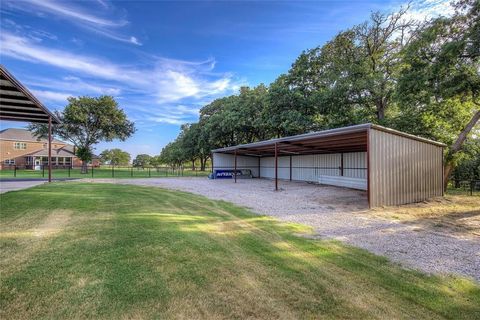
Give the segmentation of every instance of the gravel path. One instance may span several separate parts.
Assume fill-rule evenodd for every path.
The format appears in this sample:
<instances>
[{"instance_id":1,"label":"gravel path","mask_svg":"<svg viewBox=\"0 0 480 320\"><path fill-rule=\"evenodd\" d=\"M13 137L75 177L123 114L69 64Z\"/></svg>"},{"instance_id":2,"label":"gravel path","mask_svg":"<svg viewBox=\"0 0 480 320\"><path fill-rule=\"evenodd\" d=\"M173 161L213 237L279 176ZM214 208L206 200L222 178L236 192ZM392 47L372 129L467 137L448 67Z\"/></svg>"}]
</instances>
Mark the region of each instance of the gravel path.
<instances>
[{"instance_id":1,"label":"gravel path","mask_svg":"<svg viewBox=\"0 0 480 320\"><path fill-rule=\"evenodd\" d=\"M300 182L280 182L281 191L273 192L273 182L265 179L239 180L235 185L232 180L209 180L205 178L152 178L127 180L121 179L95 179L94 182L103 182L154 186L191 192L215 199L225 200L248 208L257 213L273 216L285 221L307 224L315 229L318 237L336 239L368 250L376 254L383 255L405 266L431 273L456 273L471 277L480 282L480 238L462 238L445 232L441 233L426 229L419 225L406 224L374 217L368 213L365 192L327 186L316 185Z\"/></svg>"}]
</instances>

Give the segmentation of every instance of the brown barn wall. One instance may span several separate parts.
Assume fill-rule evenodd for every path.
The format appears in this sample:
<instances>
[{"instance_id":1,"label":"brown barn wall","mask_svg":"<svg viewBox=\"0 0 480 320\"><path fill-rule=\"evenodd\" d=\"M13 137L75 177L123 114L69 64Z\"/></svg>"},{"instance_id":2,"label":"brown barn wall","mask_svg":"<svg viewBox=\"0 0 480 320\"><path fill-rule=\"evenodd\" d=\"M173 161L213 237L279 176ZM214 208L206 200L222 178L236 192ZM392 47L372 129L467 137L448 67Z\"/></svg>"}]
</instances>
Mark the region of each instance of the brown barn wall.
<instances>
[{"instance_id":1,"label":"brown barn wall","mask_svg":"<svg viewBox=\"0 0 480 320\"><path fill-rule=\"evenodd\" d=\"M370 207L397 205L418 202L437 196L442 196L443 190L443 184L442 180L443 174L443 148L433 144L378 130L371 128L369 135L369 149Z\"/></svg>"}]
</instances>

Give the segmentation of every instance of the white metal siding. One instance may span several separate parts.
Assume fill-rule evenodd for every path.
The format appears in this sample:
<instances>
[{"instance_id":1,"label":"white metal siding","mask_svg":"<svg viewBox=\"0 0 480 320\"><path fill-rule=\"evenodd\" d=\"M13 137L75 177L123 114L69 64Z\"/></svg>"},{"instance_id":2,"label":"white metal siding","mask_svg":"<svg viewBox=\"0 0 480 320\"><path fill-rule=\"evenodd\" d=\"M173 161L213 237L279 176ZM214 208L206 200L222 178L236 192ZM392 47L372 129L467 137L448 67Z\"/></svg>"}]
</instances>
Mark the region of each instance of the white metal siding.
<instances>
[{"instance_id":1,"label":"white metal siding","mask_svg":"<svg viewBox=\"0 0 480 320\"><path fill-rule=\"evenodd\" d=\"M361 178L366 179L367 175L367 169L366 152L357 152L353 153L344 153L344 176L348 177L357 178Z\"/></svg>"},{"instance_id":2,"label":"white metal siding","mask_svg":"<svg viewBox=\"0 0 480 320\"><path fill-rule=\"evenodd\" d=\"M341 154L336 154L299 155L292 156L292 180L303 181L318 182L320 176L340 176ZM344 153L344 169L344 176L349 177L366 179L366 152L358 152L354 153ZM261 167L260 174L261 177L270 178L275 178L274 167L274 157L265 157L260 160ZM278 175L279 179L290 179L290 156L280 156L278 159Z\"/></svg>"},{"instance_id":3,"label":"white metal siding","mask_svg":"<svg viewBox=\"0 0 480 320\"><path fill-rule=\"evenodd\" d=\"M379 130L371 129L369 133L370 163L370 203L371 207L386 205L397 205L422 201L437 196L441 196L443 192L442 178L443 174L443 151L442 147Z\"/></svg>"},{"instance_id":4,"label":"white metal siding","mask_svg":"<svg viewBox=\"0 0 480 320\"><path fill-rule=\"evenodd\" d=\"M237 169L250 169L254 177L258 177L259 175L258 167L259 163L259 157L254 157L245 156L237 155ZM213 153L213 169L234 169L234 155L221 153Z\"/></svg>"}]
</instances>

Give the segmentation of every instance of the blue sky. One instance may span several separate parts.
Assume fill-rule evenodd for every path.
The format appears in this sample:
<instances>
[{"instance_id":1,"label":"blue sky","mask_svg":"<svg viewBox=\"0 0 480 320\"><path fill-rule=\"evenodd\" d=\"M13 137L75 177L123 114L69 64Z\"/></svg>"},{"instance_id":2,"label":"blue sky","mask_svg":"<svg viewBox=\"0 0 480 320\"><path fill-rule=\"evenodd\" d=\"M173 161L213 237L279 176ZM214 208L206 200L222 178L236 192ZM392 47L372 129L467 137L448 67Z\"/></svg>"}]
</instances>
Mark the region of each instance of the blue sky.
<instances>
[{"instance_id":1,"label":"blue sky","mask_svg":"<svg viewBox=\"0 0 480 320\"><path fill-rule=\"evenodd\" d=\"M372 11L390 12L404 5L404 1L391 0L347 1L197 1L193 2L129 1L112 2L105 0L75 2L44 0L13 1L1 0L0 5L0 58L2 63L48 107L53 110L61 110L66 104L66 97L84 95L97 96L103 94L113 95L131 119L135 121L137 130L134 136L124 142L102 143L96 146L97 154L106 148L120 147L134 156L139 153L158 154L164 145L175 138L182 123L197 121L200 107L216 98L236 93L241 85L269 84L280 74L286 72L302 50L322 45L340 31L366 20ZM440 13L446 13L448 1L438 0L419 0L412 2L411 16L422 19ZM22 123L0 122L1 128L26 126Z\"/></svg>"}]
</instances>

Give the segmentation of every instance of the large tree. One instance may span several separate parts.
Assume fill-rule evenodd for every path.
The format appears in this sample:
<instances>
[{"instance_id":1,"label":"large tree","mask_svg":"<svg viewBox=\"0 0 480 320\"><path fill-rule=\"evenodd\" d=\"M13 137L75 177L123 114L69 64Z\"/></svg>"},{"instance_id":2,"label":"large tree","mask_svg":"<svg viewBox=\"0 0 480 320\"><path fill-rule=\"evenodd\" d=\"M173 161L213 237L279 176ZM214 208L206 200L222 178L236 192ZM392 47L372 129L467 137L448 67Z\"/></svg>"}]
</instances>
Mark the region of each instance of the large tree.
<instances>
[{"instance_id":1,"label":"large tree","mask_svg":"<svg viewBox=\"0 0 480 320\"><path fill-rule=\"evenodd\" d=\"M92 160L93 152L93 146L98 143L104 141L111 141L117 139L124 141L135 132L135 127L133 122L129 121L125 113L118 105L112 96L89 97L83 96L78 98L72 97L68 98L68 104L63 111L54 112L61 123L53 126L53 134L61 139L68 141L75 145L76 149L76 154L83 163L82 168L82 173L87 173L87 163ZM33 124L28 127L36 136L42 137L46 137L48 132L48 125L40 124Z\"/></svg>"},{"instance_id":2,"label":"large tree","mask_svg":"<svg viewBox=\"0 0 480 320\"><path fill-rule=\"evenodd\" d=\"M120 149L116 148L112 149L107 149L101 152L100 157L100 158L104 164L105 163L112 165L110 166L128 165L130 162L131 157L129 153Z\"/></svg>"},{"instance_id":3,"label":"large tree","mask_svg":"<svg viewBox=\"0 0 480 320\"><path fill-rule=\"evenodd\" d=\"M132 162L133 166L138 167L142 167L142 168L150 166L152 163L152 159L153 157L147 154L138 154Z\"/></svg>"},{"instance_id":4,"label":"large tree","mask_svg":"<svg viewBox=\"0 0 480 320\"><path fill-rule=\"evenodd\" d=\"M183 163L188 160L185 156L184 149L183 151L180 144L177 140L167 144L166 146L162 148L161 152L159 157L161 162L175 168L177 167L180 168Z\"/></svg>"},{"instance_id":5,"label":"large tree","mask_svg":"<svg viewBox=\"0 0 480 320\"><path fill-rule=\"evenodd\" d=\"M414 39L404 50L403 68L397 89L401 110L399 121L399 127L410 132L430 136L448 143L449 147L446 155L444 181L445 187L464 143L475 128L480 118L480 0L466 0L455 3L456 13L450 18L440 17L426 23L415 33Z\"/></svg>"},{"instance_id":6,"label":"large tree","mask_svg":"<svg viewBox=\"0 0 480 320\"><path fill-rule=\"evenodd\" d=\"M292 89L300 92L305 97L305 103L311 107L315 106L318 116L314 119L320 126L325 128L342 126L365 122L385 123L387 114L392 105L392 98L395 91L396 77L400 64L400 59L401 50L408 40L413 23L405 18L407 9L403 9L398 12L388 15L380 13L373 13L368 21L340 33L324 45L307 51L301 54L293 65L288 74L288 79Z\"/></svg>"}]
</instances>

